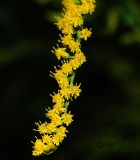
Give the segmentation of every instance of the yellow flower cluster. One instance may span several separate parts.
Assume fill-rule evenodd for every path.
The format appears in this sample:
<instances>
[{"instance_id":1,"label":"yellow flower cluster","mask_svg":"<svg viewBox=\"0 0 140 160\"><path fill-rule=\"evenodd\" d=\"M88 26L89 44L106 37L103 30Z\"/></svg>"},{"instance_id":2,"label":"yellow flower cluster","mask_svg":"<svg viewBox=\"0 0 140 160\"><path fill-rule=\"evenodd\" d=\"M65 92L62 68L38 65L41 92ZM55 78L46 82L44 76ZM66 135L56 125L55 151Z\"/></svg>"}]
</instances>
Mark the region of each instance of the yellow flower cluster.
<instances>
[{"instance_id":1,"label":"yellow flower cluster","mask_svg":"<svg viewBox=\"0 0 140 160\"><path fill-rule=\"evenodd\" d=\"M36 123L37 127L36 131L40 133L40 138L36 138L35 142L33 142L33 155L38 156L42 154L49 154L55 151L56 149L66 136L67 131L66 127L70 125L73 120L73 116L68 110L69 102L80 95L81 92L80 85L74 84L75 71L86 61L84 54L81 50L81 39L87 40L87 38L91 36L91 30L82 27L84 22L83 16L88 13L92 14L95 8L95 0L62 0L62 5L63 3L64 9L62 15L58 17L56 25L57 25L58 29L62 31L62 33L60 36L60 40L58 40L59 45L53 48L52 52L56 55L57 59L60 60L62 65L54 68L54 72L51 72L51 76L55 78L58 83L59 87L58 92L51 95L53 104L53 106L47 110L46 117L48 121L42 123L40 122Z\"/></svg>"}]
</instances>

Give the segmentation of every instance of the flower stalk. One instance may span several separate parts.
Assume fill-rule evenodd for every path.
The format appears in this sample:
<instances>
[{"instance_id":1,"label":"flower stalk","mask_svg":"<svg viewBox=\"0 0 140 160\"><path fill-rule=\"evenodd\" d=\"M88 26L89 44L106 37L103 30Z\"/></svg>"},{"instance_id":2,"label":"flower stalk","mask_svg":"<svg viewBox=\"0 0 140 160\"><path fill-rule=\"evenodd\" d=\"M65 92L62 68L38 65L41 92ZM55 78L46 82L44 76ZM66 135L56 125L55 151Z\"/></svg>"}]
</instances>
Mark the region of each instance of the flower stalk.
<instances>
[{"instance_id":1,"label":"flower stalk","mask_svg":"<svg viewBox=\"0 0 140 160\"><path fill-rule=\"evenodd\" d=\"M69 112L68 107L71 101L79 96L81 92L80 85L75 84L74 82L76 71L82 64L86 62L86 58L84 54L81 50L81 40L87 40L91 35L91 30L83 27L84 21L84 15L89 13L92 14L95 8L95 0L62 0L63 8L64 6L63 12L61 16L57 18L56 24L58 28L62 32L58 41L58 44L54 47L52 52L56 55L57 59L61 61L61 66L54 67L54 72L51 72L51 77L55 78L58 83L59 88L58 92L51 95L53 104L47 111L46 116L48 121L44 122L40 122L36 123L37 127L35 131L39 132L40 137L36 139L33 143L33 156L39 156L43 154L47 154L48 155L54 152L66 136L68 131L66 126L69 126L73 120L73 115Z\"/></svg>"}]
</instances>

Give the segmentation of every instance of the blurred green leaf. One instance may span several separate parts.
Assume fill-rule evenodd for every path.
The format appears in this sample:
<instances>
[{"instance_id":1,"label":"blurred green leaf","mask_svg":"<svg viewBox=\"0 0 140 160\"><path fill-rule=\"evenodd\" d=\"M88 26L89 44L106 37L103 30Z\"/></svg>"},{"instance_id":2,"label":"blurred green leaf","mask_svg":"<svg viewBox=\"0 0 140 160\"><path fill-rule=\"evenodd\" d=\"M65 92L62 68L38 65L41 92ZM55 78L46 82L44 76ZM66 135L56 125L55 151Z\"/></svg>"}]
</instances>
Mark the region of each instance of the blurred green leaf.
<instances>
[{"instance_id":1,"label":"blurred green leaf","mask_svg":"<svg viewBox=\"0 0 140 160\"><path fill-rule=\"evenodd\" d=\"M53 0L36 0L36 2L43 5L48 3L52 1Z\"/></svg>"},{"instance_id":2,"label":"blurred green leaf","mask_svg":"<svg viewBox=\"0 0 140 160\"><path fill-rule=\"evenodd\" d=\"M50 10L52 11L47 11L44 13L45 17L45 19L51 22L51 23L55 23L56 22L56 18L60 15L60 12L58 11L54 11Z\"/></svg>"},{"instance_id":3,"label":"blurred green leaf","mask_svg":"<svg viewBox=\"0 0 140 160\"><path fill-rule=\"evenodd\" d=\"M41 42L33 40L26 40L16 43L13 45L6 48L1 48L0 51L0 64L10 63L11 62L20 58L22 58L26 56L34 55L42 48L44 48L43 44Z\"/></svg>"},{"instance_id":4,"label":"blurred green leaf","mask_svg":"<svg viewBox=\"0 0 140 160\"><path fill-rule=\"evenodd\" d=\"M119 16L117 8L112 8L108 11L106 23L106 27L105 32L108 34L113 34L117 31L119 22Z\"/></svg>"}]
</instances>

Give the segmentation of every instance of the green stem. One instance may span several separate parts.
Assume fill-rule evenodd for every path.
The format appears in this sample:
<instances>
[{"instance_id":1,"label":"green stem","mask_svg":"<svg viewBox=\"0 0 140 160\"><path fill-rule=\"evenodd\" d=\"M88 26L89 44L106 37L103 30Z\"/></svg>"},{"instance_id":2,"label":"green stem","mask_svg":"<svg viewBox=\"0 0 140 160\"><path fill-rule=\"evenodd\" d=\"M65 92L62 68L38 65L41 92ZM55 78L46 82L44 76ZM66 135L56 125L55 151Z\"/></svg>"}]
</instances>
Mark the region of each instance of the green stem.
<instances>
[{"instance_id":1,"label":"green stem","mask_svg":"<svg viewBox=\"0 0 140 160\"><path fill-rule=\"evenodd\" d=\"M73 86L75 76L75 72L73 72L71 77L70 78L70 86ZM67 113L67 109L70 103L69 101L66 101L64 105L66 110Z\"/></svg>"},{"instance_id":2,"label":"green stem","mask_svg":"<svg viewBox=\"0 0 140 160\"><path fill-rule=\"evenodd\" d=\"M75 4L80 5L81 3L81 1L79 0L74 0L75 2Z\"/></svg>"},{"instance_id":3,"label":"green stem","mask_svg":"<svg viewBox=\"0 0 140 160\"><path fill-rule=\"evenodd\" d=\"M74 58L74 56L68 56L69 60L70 59Z\"/></svg>"},{"instance_id":4,"label":"green stem","mask_svg":"<svg viewBox=\"0 0 140 160\"><path fill-rule=\"evenodd\" d=\"M77 33L77 39L76 40L81 43L80 31L82 30L78 30Z\"/></svg>"},{"instance_id":5,"label":"green stem","mask_svg":"<svg viewBox=\"0 0 140 160\"><path fill-rule=\"evenodd\" d=\"M70 78L70 86L73 86L75 76L75 72L73 72L71 77Z\"/></svg>"},{"instance_id":6,"label":"green stem","mask_svg":"<svg viewBox=\"0 0 140 160\"><path fill-rule=\"evenodd\" d=\"M66 101L64 105L66 110L64 111L67 112L68 107L70 103L69 101Z\"/></svg>"}]
</instances>

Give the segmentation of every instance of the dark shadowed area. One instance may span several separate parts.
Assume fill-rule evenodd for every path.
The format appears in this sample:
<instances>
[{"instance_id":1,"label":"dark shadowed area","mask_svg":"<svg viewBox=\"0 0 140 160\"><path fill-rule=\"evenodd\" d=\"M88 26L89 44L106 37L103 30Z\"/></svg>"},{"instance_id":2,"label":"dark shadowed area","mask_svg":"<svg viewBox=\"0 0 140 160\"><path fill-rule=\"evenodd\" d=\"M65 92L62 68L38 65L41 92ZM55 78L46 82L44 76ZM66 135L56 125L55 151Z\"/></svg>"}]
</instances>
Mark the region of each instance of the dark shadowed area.
<instances>
[{"instance_id":1,"label":"dark shadowed area","mask_svg":"<svg viewBox=\"0 0 140 160\"><path fill-rule=\"evenodd\" d=\"M69 109L74 116L74 121L68 128L69 132L66 138L55 153L48 156L32 157L32 145L31 141L35 141L36 132L32 131L36 127L35 122L45 120L45 109L52 104L50 94L59 88L55 80L48 75L53 71L53 66L57 66L59 63L56 58L51 52L52 48L56 45L60 32L54 24L55 18L60 13L62 8L61 4L61 0L1 0L0 3L0 138L0 160L94 160L139 160L140 156L140 76L139 72L140 68L140 9L139 0L118 0L114 1L108 0L97 0L97 5L95 14L87 16L85 26L92 28L93 36L87 41L82 43L82 48L86 55L88 61L77 71L75 82L81 83L82 93L80 97L71 103Z\"/></svg>"}]
</instances>

